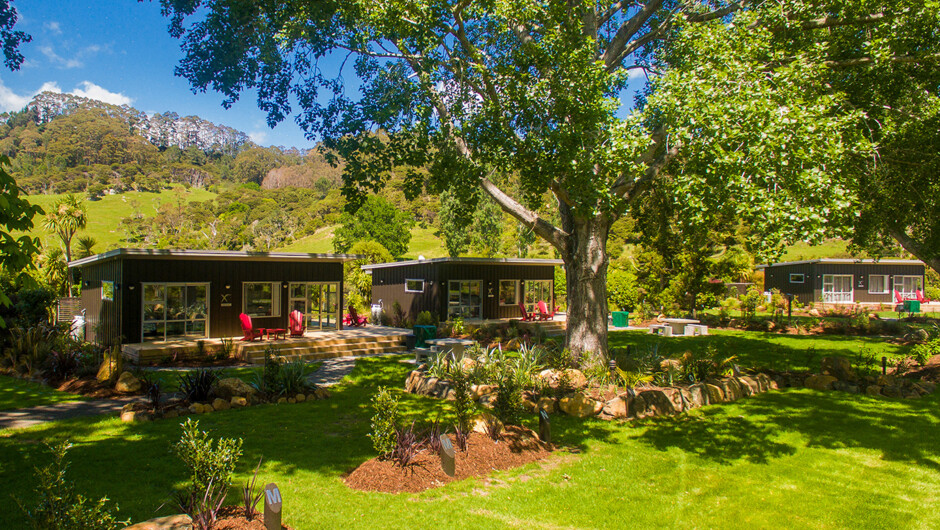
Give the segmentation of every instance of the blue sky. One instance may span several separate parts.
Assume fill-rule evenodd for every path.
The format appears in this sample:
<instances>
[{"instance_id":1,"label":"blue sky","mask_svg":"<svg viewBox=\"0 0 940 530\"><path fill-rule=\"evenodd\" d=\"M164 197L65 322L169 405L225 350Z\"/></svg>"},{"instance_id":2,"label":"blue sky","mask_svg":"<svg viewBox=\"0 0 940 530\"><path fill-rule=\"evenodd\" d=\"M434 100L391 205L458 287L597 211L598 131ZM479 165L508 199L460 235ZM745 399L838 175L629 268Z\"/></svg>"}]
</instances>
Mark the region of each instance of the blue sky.
<instances>
[{"instance_id":1,"label":"blue sky","mask_svg":"<svg viewBox=\"0 0 940 530\"><path fill-rule=\"evenodd\" d=\"M173 111L182 116L196 115L215 123L233 127L250 135L255 142L265 146L277 145L310 149L314 144L305 139L303 131L289 118L273 129L267 126L264 113L257 109L254 94L247 93L230 109L221 108L222 96L216 93L193 94L187 81L172 74L181 56L179 42L167 34L167 19L161 16L158 3L129 0L13 0L20 17L16 28L33 35L33 42L20 46L27 61L17 73L0 68L0 111L19 110L38 92L49 89L97 99L116 104L128 104L147 113ZM625 110L632 105L632 96L625 96ZM347 87L357 86L351 79Z\"/></svg>"}]
</instances>

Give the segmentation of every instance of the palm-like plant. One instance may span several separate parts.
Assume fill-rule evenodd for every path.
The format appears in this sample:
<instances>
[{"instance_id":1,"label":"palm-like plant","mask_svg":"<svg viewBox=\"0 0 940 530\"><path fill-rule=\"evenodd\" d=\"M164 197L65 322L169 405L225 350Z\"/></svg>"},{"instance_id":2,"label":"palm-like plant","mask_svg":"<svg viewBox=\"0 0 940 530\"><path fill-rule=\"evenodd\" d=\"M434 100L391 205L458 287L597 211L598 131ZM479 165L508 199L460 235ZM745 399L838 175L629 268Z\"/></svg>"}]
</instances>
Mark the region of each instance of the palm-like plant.
<instances>
[{"instance_id":1,"label":"palm-like plant","mask_svg":"<svg viewBox=\"0 0 940 530\"><path fill-rule=\"evenodd\" d=\"M72 258L71 246L72 240L77 232L85 228L87 223L87 211L83 200L73 194L69 194L55 201L46 216L44 223L45 228L56 234L62 242L65 252L66 260L71 262Z\"/></svg>"},{"instance_id":2,"label":"palm-like plant","mask_svg":"<svg viewBox=\"0 0 940 530\"><path fill-rule=\"evenodd\" d=\"M54 247L46 249L40 259L41 272L45 280L56 293L64 293L65 291L68 279L68 271L67 264L62 249Z\"/></svg>"},{"instance_id":3,"label":"palm-like plant","mask_svg":"<svg viewBox=\"0 0 940 530\"><path fill-rule=\"evenodd\" d=\"M82 236L77 239L76 258L80 259L94 255L94 248L97 244L97 242L92 236Z\"/></svg>"}]
</instances>

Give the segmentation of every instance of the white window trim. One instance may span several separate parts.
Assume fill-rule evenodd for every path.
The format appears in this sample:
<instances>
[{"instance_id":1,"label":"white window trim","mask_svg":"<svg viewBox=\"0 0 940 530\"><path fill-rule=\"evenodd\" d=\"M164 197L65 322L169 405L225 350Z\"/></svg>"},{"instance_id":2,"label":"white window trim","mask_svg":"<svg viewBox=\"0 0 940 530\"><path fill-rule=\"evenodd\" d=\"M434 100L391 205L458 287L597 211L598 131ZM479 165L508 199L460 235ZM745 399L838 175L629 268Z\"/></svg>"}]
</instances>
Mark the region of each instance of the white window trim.
<instances>
[{"instance_id":1,"label":"white window trim","mask_svg":"<svg viewBox=\"0 0 940 530\"><path fill-rule=\"evenodd\" d=\"M277 318L281 316L281 309L280 282L268 281L252 281L250 282L242 282L242 301L241 308L243 313L253 318ZM247 286L253 284L270 284L272 288L271 292L272 294L272 315L259 315L253 314L247 310Z\"/></svg>"},{"instance_id":2,"label":"white window trim","mask_svg":"<svg viewBox=\"0 0 940 530\"><path fill-rule=\"evenodd\" d=\"M868 294L891 294L889 278L889 275L883 274L870 274L868 282ZM884 284L883 291L873 291L872 288L873 283L870 279L874 277L881 277L884 279L883 286Z\"/></svg>"},{"instance_id":3,"label":"white window trim","mask_svg":"<svg viewBox=\"0 0 940 530\"><path fill-rule=\"evenodd\" d=\"M409 279L405 278L405 293L421 293L425 292L425 280L421 279ZM408 289L408 282L421 282L421 286L420 290Z\"/></svg>"},{"instance_id":4,"label":"white window trim","mask_svg":"<svg viewBox=\"0 0 940 530\"><path fill-rule=\"evenodd\" d=\"M497 296L499 300L499 307L514 307L519 305L520 299L520 284L521 280L514 279L516 280L499 280L497 284ZM510 304L505 304L500 296L501 290L500 284L504 282L510 282L514 283L514 295L515 301Z\"/></svg>"},{"instance_id":5,"label":"white window trim","mask_svg":"<svg viewBox=\"0 0 940 530\"><path fill-rule=\"evenodd\" d=\"M101 300L106 301L113 301L115 293L115 282L106 280L101 282ZM105 285L110 283L110 289L111 295L110 297L106 296L106 292Z\"/></svg>"},{"instance_id":6,"label":"white window trim","mask_svg":"<svg viewBox=\"0 0 940 530\"><path fill-rule=\"evenodd\" d=\"M823 299L823 303L840 304L854 304L854 275L848 274L823 274L823 285L821 293ZM835 277L846 277L850 278L849 283L850 289L847 293L849 294L849 300L826 300L826 293L825 289L827 283L832 283L834 287ZM828 282L826 281L826 277L830 277L832 279ZM846 291L839 291L838 294L845 294Z\"/></svg>"},{"instance_id":7,"label":"white window trim","mask_svg":"<svg viewBox=\"0 0 940 530\"><path fill-rule=\"evenodd\" d=\"M790 273L789 276L789 283L794 284L804 284L805 282L805 273ZM799 276L801 280L797 281L794 278L795 276Z\"/></svg>"},{"instance_id":8,"label":"white window trim","mask_svg":"<svg viewBox=\"0 0 940 530\"><path fill-rule=\"evenodd\" d=\"M905 278L914 278L919 280L920 290L924 290L924 276L918 275L893 275L892 288L902 295L902 297L911 297L916 296L916 289L913 291L903 291L903 285Z\"/></svg>"}]
</instances>

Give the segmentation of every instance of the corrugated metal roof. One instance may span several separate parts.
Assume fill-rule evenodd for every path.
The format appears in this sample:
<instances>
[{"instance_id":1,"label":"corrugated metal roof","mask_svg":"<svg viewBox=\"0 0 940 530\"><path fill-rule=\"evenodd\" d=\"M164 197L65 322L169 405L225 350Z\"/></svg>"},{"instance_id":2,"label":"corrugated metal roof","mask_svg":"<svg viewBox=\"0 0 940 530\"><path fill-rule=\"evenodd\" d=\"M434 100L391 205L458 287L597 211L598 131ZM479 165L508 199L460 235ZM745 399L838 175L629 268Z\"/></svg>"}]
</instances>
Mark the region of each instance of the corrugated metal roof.
<instances>
[{"instance_id":1,"label":"corrugated metal roof","mask_svg":"<svg viewBox=\"0 0 940 530\"><path fill-rule=\"evenodd\" d=\"M820 263L845 264L880 264L923 265L924 262L917 260L881 259L882 260L868 259L836 258L821 258L817 259L774 263L772 264L761 264L756 266L757 270L772 267L794 265Z\"/></svg>"},{"instance_id":2,"label":"corrugated metal roof","mask_svg":"<svg viewBox=\"0 0 940 530\"><path fill-rule=\"evenodd\" d=\"M492 264L496 265L501 264L540 265L561 265L565 262L559 259L514 258L473 258L469 257L461 258L453 258L448 257L419 260L413 260L394 262L365 265L361 267L364 270L369 270L419 264L440 263L461 263Z\"/></svg>"},{"instance_id":3,"label":"corrugated metal roof","mask_svg":"<svg viewBox=\"0 0 940 530\"><path fill-rule=\"evenodd\" d=\"M138 257L148 257L166 259L199 260L239 260L262 261L270 260L285 261L338 261L342 262L365 258L364 256L344 254L321 254L277 252L231 251L209 250L120 248L70 262L68 267L77 267L125 256Z\"/></svg>"}]
</instances>

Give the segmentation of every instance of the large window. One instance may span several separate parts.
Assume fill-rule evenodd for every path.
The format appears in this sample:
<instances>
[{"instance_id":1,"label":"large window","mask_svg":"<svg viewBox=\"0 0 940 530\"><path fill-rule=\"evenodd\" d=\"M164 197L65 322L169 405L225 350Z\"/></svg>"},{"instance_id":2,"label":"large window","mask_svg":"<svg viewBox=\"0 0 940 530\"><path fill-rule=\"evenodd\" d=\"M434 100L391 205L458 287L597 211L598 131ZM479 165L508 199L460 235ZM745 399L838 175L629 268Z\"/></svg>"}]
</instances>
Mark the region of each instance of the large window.
<instances>
[{"instance_id":1,"label":"large window","mask_svg":"<svg viewBox=\"0 0 940 530\"><path fill-rule=\"evenodd\" d=\"M853 302L853 275L823 275L823 302L828 303L849 303Z\"/></svg>"},{"instance_id":2,"label":"large window","mask_svg":"<svg viewBox=\"0 0 940 530\"><path fill-rule=\"evenodd\" d=\"M904 298L912 298L916 297L916 291L923 289L923 276L910 276L894 275L894 290L898 291Z\"/></svg>"},{"instance_id":3,"label":"large window","mask_svg":"<svg viewBox=\"0 0 940 530\"><path fill-rule=\"evenodd\" d=\"M482 317L481 281L473 280L448 281L448 318L478 319Z\"/></svg>"},{"instance_id":4,"label":"large window","mask_svg":"<svg viewBox=\"0 0 940 530\"><path fill-rule=\"evenodd\" d=\"M531 313L537 311L537 305L539 301L545 301L550 312L552 308L553 296L553 280L526 280L524 283L524 297L526 310Z\"/></svg>"},{"instance_id":5,"label":"large window","mask_svg":"<svg viewBox=\"0 0 940 530\"><path fill-rule=\"evenodd\" d=\"M888 285L888 275L869 275L868 293L873 294L889 294Z\"/></svg>"},{"instance_id":6,"label":"large window","mask_svg":"<svg viewBox=\"0 0 940 530\"><path fill-rule=\"evenodd\" d=\"M420 293L424 292L424 280L420 279L405 279L405 292L412 293Z\"/></svg>"},{"instance_id":7,"label":"large window","mask_svg":"<svg viewBox=\"0 0 940 530\"><path fill-rule=\"evenodd\" d=\"M280 317L280 299L278 286L278 282L245 282L243 285L243 312L252 317Z\"/></svg>"},{"instance_id":8,"label":"large window","mask_svg":"<svg viewBox=\"0 0 940 530\"><path fill-rule=\"evenodd\" d=\"M335 329L339 320L339 283L310 282L306 283L291 283L289 287L289 311L297 310L303 313L307 330Z\"/></svg>"},{"instance_id":9,"label":"large window","mask_svg":"<svg viewBox=\"0 0 940 530\"><path fill-rule=\"evenodd\" d=\"M505 306L514 306L519 303L518 288L519 284L519 280L499 280L499 304Z\"/></svg>"},{"instance_id":10,"label":"large window","mask_svg":"<svg viewBox=\"0 0 940 530\"><path fill-rule=\"evenodd\" d=\"M182 339L204 338L208 336L208 284L162 283L144 283L142 287L143 293L143 313L142 340L146 342Z\"/></svg>"}]
</instances>

